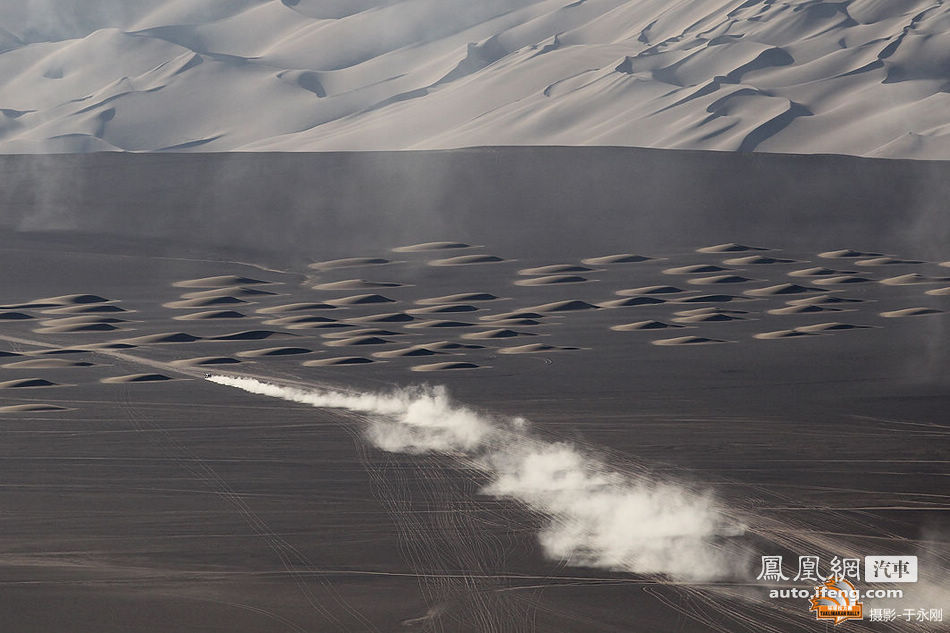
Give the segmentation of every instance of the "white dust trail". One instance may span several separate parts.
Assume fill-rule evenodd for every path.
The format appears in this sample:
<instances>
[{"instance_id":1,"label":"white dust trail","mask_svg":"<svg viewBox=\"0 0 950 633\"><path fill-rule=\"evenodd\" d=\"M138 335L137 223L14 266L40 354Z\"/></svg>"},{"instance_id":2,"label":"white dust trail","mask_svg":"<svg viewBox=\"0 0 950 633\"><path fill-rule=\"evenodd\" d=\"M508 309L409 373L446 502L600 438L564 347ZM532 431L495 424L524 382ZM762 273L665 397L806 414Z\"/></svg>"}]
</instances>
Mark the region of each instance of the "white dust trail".
<instances>
[{"instance_id":1,"label":"white dust trail","mask_svg":"<svg viewBox=\"0 0 950 633\"><path fill-rule=\"evenodd\" d=\"M215 375L207 380L253 393L324 408L335 408L363 414L369 422L365 435L376 447L390 452L450 454L477 465L489 479L482 492L489 495L512 499L549 519L538 538L548 556L571 564L644 574L661 574L681 580L710 580L734 575L740 563L726 543L743 532L743 527L726 516L710 495L694 492L681 485L636 479L617 472L568 443L546 441L532 436L524 419L493 417L453 403L443 388L406 388L386 394L357 393L293 388L253 379Z\"/></svg>"}]
</instances>

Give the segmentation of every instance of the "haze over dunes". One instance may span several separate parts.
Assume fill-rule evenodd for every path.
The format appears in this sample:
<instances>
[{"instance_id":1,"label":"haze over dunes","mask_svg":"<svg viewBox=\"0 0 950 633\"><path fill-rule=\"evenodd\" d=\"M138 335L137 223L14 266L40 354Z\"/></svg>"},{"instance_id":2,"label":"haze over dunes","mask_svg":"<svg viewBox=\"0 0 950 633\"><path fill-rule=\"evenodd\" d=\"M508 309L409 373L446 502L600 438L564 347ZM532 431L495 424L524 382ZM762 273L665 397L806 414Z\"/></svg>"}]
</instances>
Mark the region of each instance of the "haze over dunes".
<instances>
[{"instance_id":1,"label":"haze over dunes","mask_svg":"<svg viewBox=\"0 0 950 633\"><path fill-rule=\"evenodd\" d=\"M946 93L949 7L929 0L849 0L844 2L695 0L589 0L578 2L539 0L365 0L349 3L314 0L206 0L195 3L166 0L35 0L6 3L0 11L0 152L315 150L439 148L491 145L607 145L926 158L950 158L950 95ZM201 95L229 95L208 100Z\"/></svg>"}]
</instances>

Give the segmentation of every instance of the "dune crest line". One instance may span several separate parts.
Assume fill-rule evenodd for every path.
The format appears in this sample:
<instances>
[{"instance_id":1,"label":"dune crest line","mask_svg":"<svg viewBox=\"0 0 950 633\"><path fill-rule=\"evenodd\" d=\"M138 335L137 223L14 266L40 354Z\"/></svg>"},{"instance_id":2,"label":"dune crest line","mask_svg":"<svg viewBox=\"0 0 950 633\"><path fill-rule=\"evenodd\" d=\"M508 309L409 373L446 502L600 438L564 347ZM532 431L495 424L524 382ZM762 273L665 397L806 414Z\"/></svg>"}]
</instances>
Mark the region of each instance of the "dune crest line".
<instances>
[{"instance_id":1,"label":"dune crest line","mask_svg":"<svg viewBox=\"0 0 950 633\"><path fill-rule=\"evenodd\" d=\"M367 416L366 438L379 449L399 453L436 453L454 456L481 470L489 478L481 492L495 497L511 499L548 518L538 537L546 555L569 564L642 574L659 574L682 580L711 580L735 575L741 562L727 542L743 533L745 527L725 514L711 494L696 492L682 485L620 473L571 443L546 441L533 436L525 418L492 416L453 402L444 387L410 387L386 393L348 393L340 391L289 387L252 378L211 375L208 381L253 393L322 408L342 409Z\"/></svg>"}]
</instances>

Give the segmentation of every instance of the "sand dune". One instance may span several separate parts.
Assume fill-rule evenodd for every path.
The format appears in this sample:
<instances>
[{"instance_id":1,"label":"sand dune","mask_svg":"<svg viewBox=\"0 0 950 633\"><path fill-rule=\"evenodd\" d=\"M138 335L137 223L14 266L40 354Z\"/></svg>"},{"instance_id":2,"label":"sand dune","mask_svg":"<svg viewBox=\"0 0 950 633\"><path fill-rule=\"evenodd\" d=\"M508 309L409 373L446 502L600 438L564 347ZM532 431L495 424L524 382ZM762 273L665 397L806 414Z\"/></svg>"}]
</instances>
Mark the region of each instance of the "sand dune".
<instances>
[{"instance_id":1,"label":"sand dune","mask_svg":"<svg viewBox=\"0 0 950 633\"><path fill-rule=\"evenodd\" d=\"M913 307L896 310L881 312L880 316L887 318L893 318L912 317L933 315L940 314L945 314L945 312L939 309L923 307Z\"/></svg>"},{"instance_id":2,"label":"sand dune","mask_svg":"<svg viewBox=\"0 0 950 633\"><path fill-rule=\"evenodd\" d=\"M706 314L701 314L677 317L673 319L674 322L684 324L690 324L712 322L724 322L740 320L744 320L743 317L731 315L723 313L710 313Z\"/></svg>"},{"instance_id":3,"label":"sand dune","mask_svg":"<svg viewBox=\"0 0 950 633\"><path fill-rule=\"evenodd\" d=\"M480 310L478 307L467 304L450 304L448 305L441 305L419 308L415 308L406 310L407 313L412 315L427 314L456 313L474 312Z\"/></svg>"},{"instance_id":4,"label":"sand dune","mask_svg":"<svg viewBox=\"0 0 950 633\"><path fill-rule=\"evenodd\" d=\"M398 247L391 249L395 252L421 252L447 250L475 248L472 245L460 242L442 241L434 241Z\"/></svg>"},{"instance_id":5,"label":"sand dune","mask_svg":"<svg viewBox=\"0 0 950 633\"><path fill-rule=\"evenodd\" d=\"M43 309L41 313L50 315L63 314L88 314L119 313L128 312L128 310L119 306L111 304L80 304L78 305L71 305L55 308Z\"/></svg>"},{"instance_id":6,"label":"sand dune","mask_svg":"<svg viewBox=\"0 0 950 633\"><path fill-rule=\"evenodd\" d=\"M706 307L677 311L673 313L678 316L690 316L716 314L741 315L750 314L746 311L733 309L727 309L716 306L708 306Z\"/></svg>"},{"instance_id":7,"label":"sand dune","mask_svg":"<svg viewBox=\"0 0 950 633\"><path fill-rule=\"evenodd\" d=\"M53 319L47 319L39 321L39 325L52 327L56 326L81 325L88 324L115 324L128 322L122 318L91 315L85 315L83 316L77 316Z\"/></svg>"},{"instance_id":8,"label":"sand dune","mask_svg":"<svg viewBox=\"0 0 950 633\"><path fill-rule=\"evenodd\" d=\"M879 283L886 285L911 285L932 284L943 283L950 281L947 277L932 278L916 273L907 274L879 280Z\"/></svg>"},{"instance_id":9,"label":"sand dune","mask_svg":"<svg viewBox=\"0 0 950 633\"><path fill-rule=\"evenodd\" d=\"M583 264L596 266L607 265L646 262L654 258L641 255L625 253L611 255L588 258L581 260Z\"/></svg>"},{"instance_id":10,"label":"sand dune","mask_svg":"<svg viewBox=\"0 0 950 633\"><path fill-rule=\"evenodd\" d=\"M36 388L62 386L55 383L44 379L34 378L27 378L0 382L0 389L27 388Z\"/></svg>"},{"instance_id":11,"label":"sand dune","mask_svg":"<svg viewBox=\"0 0 950 633\"><path fill-rule=\"evenodd\" d=\"M5 7L0 92L3 152L180 151L301 151L450 148L495 145L610 145L725 150L947 158L948 152L943 36L948 8L929 0L857 1L839 5L755 3L743 4L728 0L674 3L616 0L562 4L539 0L496 2L390 0L320 3L303 0L203 0L198 4L174 0L97 4L98 10L14 2ZM232 100L208 99L205 95L233 95Z\"/></svg>"},{"instance_id":12,"label":"sand dune","mask_svg":"<svg viewBox=\"0 0 950 633\"><path fill-rule=\"evenodd\" d=\"M309 268L317 270L332 270L340 268L359 267L374 266L388 264L392 262L388 259L371 257L352 257L347 258L316 262L309 264Z\"/></svg>"},{"instance_id":13,"label":"sand dune","mask_svg":"<svg viewBox=\"0 0 950 633\"><path fill-rule=\"evenodd\" d=\"M695 252L713 254L722 253L727 253L751 251L766 251L771 249L760 247L756 247L735 243L725 243L716 245L698 248Z\"/></svg>"},{"instance_id":14,"label":"sand dune","mask_svg":"<svg viewBox=\"0 0 950 633\"><path fill-rule=\"evenodd\" d=\"M39 403L31 403L29 404L14 405L4 406L0 406L0 414L7 413L49 412L64 411L69 411L73 409L56 405Z\"/></svg>"},{"instance_id":15,"label":"sand dune","mask_svg":"<svg viewBox=\"0 0 950 633\"><path fill-rule=\"evenodd\" d=\"M698 295L674 299L676 303L690 304L691 303L722 303L740 301L749 301L748 298L733 295L723 294L710 294L706 295Z\"/></svg>"},{"instance_id":16,"label":"sand dune","mask_svg":"<svg viewBox=\"0 0 950 633\"><path fill-rule=\"evenodd\" d=\"M423 328L465 328L474 327L476 324L468 322L449 320L425 320L412 323L406 326L408 328L418 329Z\"/></svg>"},{"instance_id":17,"label":"sand dune","mask_svg":"<svg viewBox=\"0 0 950 633\"><path fill-rule=\"evenodd\" d=\"M529 327L543 325L542 322L535 319L525 318L510 318L506 319L501 319L490 322L493 325L505 327Z\"/></svg>"},{"instance_id":18,"label":"sand dune","mask_svg":"<svg viewBox=\"0 0 950 633\"><path fill-rule=\"evenodd\" d=\"M83 305L99 303L109 303L108 299L96 295L84 294L72 294L70 295L65 295L36 299L26 303L11 305L0 306L0 310L42 309L78 305Z\"/></svg>"},{"instance_id":19,"label":"sand dune","mask_svg":"<svg viewBox=\"0 0 950 633\"><path fill-rule=\"evenodd\" d=\"M677 328L682 328L682 325L672 324L654 320L646 320L632 323L611 326L610 329L616 331L628 331L651 330Z\"/></svg>"},{"instance_id":20,"label":"sand dune","mask_svg":"<svg viewBox=\"0 0 950 633\"><path fill-rule=\"evenodd\" d=\"M551 345L547 344L535 343L517 346L497 348L497 352L503 354L523 354L549 352L574 351L580 349L576 347Z\"/></svg>"},{"instance_id":21,"label":"sand dune","mask_svg":"<svg viewBox=\"0 0 950 633\"><path fill-rule=\"evenodd\" d=\"M849 272L831 269L823 267L812 267L810 268L797 270L786 273L790 276L795 277L814 277L837 276L848 274L853 274Z\"/></svg>"},{"instance_id":22,"label":"sand dune","mask_svg":"<svg viewBox=\"0 0 950 633\"><path fill-rule=\"evenodd\" d=\"M825 290L788 283L783 283L775 285L761 288L752 289L744 291L744 294L751 296L762 297L785 295L826 292Z\"/></svg>"},{"instance_id":23,"label":"sand dune","mask_svg":"<svg viewBox=\"0 0 950 633\"><path fill-rule=\"evenodd\" d=\"M865 300L854 298L843 297L838 295L816 295L807 297L787 300L786 303L790 305L818 305L831 304L854 303L861 303Z\"/></svg>"},{"instance_id":24,"label":"sand dune","mask_svg":"<svg viewBox=\"0 0 950 633\"><path fill-rule=\"evenodd\" d=\"M873 281L872 279L864 277L852 275L838 275L840 276L824 277L813 281L814 284L823 286L828 285L841 285L867 283Z\"/></svg>"},{"instance_id":25,"label":"sand dune","mask_svg":"<svg viewBox=\"0 0 950 633\"><path fill-rule=\"evenodd\" d=\"M420 299L414 302L419 305L434 305L473 302L495 301L500 298L489 293L479 292L470 292L468 293L459 293L443 296Z\"/></svg>"},{"instance_id":26,"label":"sand dune","mask_svg":"<svg viewBox=\"0 0 950 633\"><path fill-rule=\"evenodd\" d=\"M323 324L336 323L338 319L317 315L306 314L302 315L298 315L282 317L264 320L263 323L266 325L289 326L298 325Z\"/></svg>"},{"instance_id":27,"label":"sand dune","mask_svg":"<svg viewBox=\"0 0 950 633\"><path fill-rule=\"evenodd\" d=\"M764 340L776 340L794 338L802 338L806 337L817 336L817 334L807 332L794 329L788 329L784 330L781 330L754 334L754 338Z\"/></svg>"},{"instance_id":28,"label":"sand dune","mask_svg":"<svg viewBox=\"0 0 950 633\"><path fill-rule=\"evenodd\" d=\"M915 265L925 263L920 260L908 260L885 256L855 261L854 264L858 266L873 266L896 265Z\"/></svg>"},{"instance_id":29,"label":"sand dune","mask_svg":"<svg viewBox=\"0 0 950 633\"><path fill-rule=\"evenodd\" d=\"M492 322L496 321L500 321L526 319L530 320L543 318L543 315L536 312L521 310L516 310L507 312L484 315L479 317L479 320Z\"/></svg>"},{"instance_id":30,"label":"sand dune","mask_svg":"<svg viewBox=\"0 0 950 633\"><path fill-rule=\"evenodd\" d=\"M269 330L243 330L235 332L223 334L207 337L206 340L215 341L249 341L260 340L277 337L278 338L287 338L294 337L297 335L288 333Z\"/></svg>"},{"instance_id":31,"label":"sand dune","mask_svg":"<svg viewBox=\"0 0 950 633\"><path fill-rule=\"evenodd\" d=\"M177 309L181 309L210 307L222 305L247 304L247 301L231 296L226 295L217 297L184 299L165 303L161 305L166 308Z\"/></svg>"},{"instance_id":32,"label":"sand dune","mask_svg":"<svg viewBox=\"0 0 950 633\"><path fill-rule=\"evenodd\" d=\"M36 359L26 360L9 363L2 365L4 368L13 369L50 369L74 367L91 367L94 363L81 361L70 361L65 359L53 358L44 358L42 359Z\"/></svg>"},{"instance_id":33,"label":"sand dune","mask_svg":"<svg viewBox=\"0 0 950 633\"><path fill-rule=\"evenodd\" d=\"M676 287L664 285L655 285L636 288L618 290L613 293L622 296L633 296L657 294L672 294L685 292L681 289Z\"/></svg>"},{"instance_id":34,"label":"sand dune","mask_svg":"<svg viewBox=\"0 0 950 633\"><path fill-rule=\"evenodd\" d=\"M395 312L393 313L383 313L351 318L346 320L351 323L402 323L414 321L415 317L404 312Z\"/></svg>"},{"instance_id":35,"label":"sand dune","mask_svg":"<svg viewBox=\"0 0 950 633\"><path fill-rule=\"evenodd\" d=\"M381 303L393 303L396 301L382 295L369 293L371 294L362 294L327 300L326 303L335 306L363 305Z\"/></svg>"},{"instance_id":36,"label":"sand dune","mask_svg":"<svg viewBox=\"0 0 950 633\"><path fill-rule=\"evenodd\" d=\"M579 300L563 300L529 307L522 309L529 312L546 313L561 312L598 309L598 306Z\"/></svg>"},{"instance_id":37,"label":"sand dune","mask_svg":"<svg viewBox=\"0 0 950 633\"><path fill-rule=\"evenodd\" d=\"M793 305L775 309L771 309L767 311L768 314L779 315L806 314L825 312L842 312L841 308L834 308L811 304L803 304L801 305Z\"/></svg>"},{"instance_id":38,"label":"sand dune","mask_svg":"<svg viewBox=\"0 0 950 633\"><path fill-rule=\"evenodd\" d=\"M282 314L294 312L313 310L318 310L337 309L339 306L326 303L304 302L286 304L275 306L271 306L255 309L256 313L268 315L273 314Z\"/></svg>"},{"instance_id":39,"label":"sand dune","mask_svg":"<svg viewBox=\"0 0 950 633\"><path fill-rule=\"evenodd\" d=\"M272 283L265 281L241 276L231 275L221 275L209 277L178 281L171 284L176 287L191 288L204 288L217 289L229 287Z\"/></svg>"},{"instance_id":40,"label":"sand dune","mask_svg":"<svg viewBox=\"0 0 950 633\"><path fill-rule=\"evenodd\" d=\"M356 365L372 363L375 362L369 358L354 356L337 357L303 361L301 365L309 367L330 366L337 366Z\"/></svg>"},{"instance_id":41,"label":"sand dune","mask_svg":"<svg viewBox=\"0 0 950 633\"><path fill-rule=\"evenodd\" d=\"M243 358L252 358L274 356L283 356L305 354L314 352L310 348L292 347L272 347L252 350L245 350L236 353L236 356Z\"/></svg>"},{"instance_id":42,"label":"sand dune","mask_svg":"<svg viewBox=\"0 0 950 633\"><path fill-rule=\"evenodd\" d=\"M651 341L652 345L669 346L694 345L716 344L729 342L724 340L697 336L686 336L682 337L679 337L667 339L660 339Z\"/></svg>"},{"instance_id":43,"label":"sand dune","mask_svg":"<svg viewBox=\"0 0 950 633\"><path fill-rule=\"evenodd\" d=\"M596 306L603 308L615 308L630 307L646 305L656 305L666 303L666 300L650 296L636 296L617 299L600 302Z\"/></svg>"},{"instance_id":44,"label":"sand dune","mask_svg":"<svg viewBox=\"0 0 950 633\"><path fill-rule=\"evenodd\" d=\"M534 333L521 332L504 328L499 328L484 331L468 333L462 335L462 339L479 340L486 340L508 338L523 336L534 336Z\"/></svg>"},{"instance_id":45,"label":"sand dune","mask_svg":"<svg viewBox=\"0 0 950 633\"><path fill-rule=\"evenodd\" d=\"M469 362L457 362L445 362L412 366L412 371L422 372L439 371L464 370L479 368L479 365Z\"/></svg>"},{"instance_id":46,"label":"sand dune","mask_svg":"<svg viewBox=\"0 0 950 633\"><path fill-rule=\"evenodd\" d=\"M259 288L247 288L239 286L232 286L226 285L222 287L188 292L181 294L182 299L201 299L227 296L240 297L247 297L258 298L277 295L277 293Z\"/></svg>"},{"instance_id":47,"label":"sand dune","mask_svg":"<svg viewBox=\"0 0 950 633\"><path fill-rule=\"evenodd\" d=\"M747 283L754 280L749 278L737 275L719 275L715 276L694 278L688 280L688 284L701 285L732 284Z\"/></svg>"},{"instance_id":48,"label":"sand dune","mask_svg":"<svg viewBox=\"0 0 950 633\"><path fill-rule=\"evenodd\" d=\"M244 318L247 316L240 312L232 310L211 310L194 313L174 316L173 318L177 320L203 320L226 319L237 319Z\"/></svg>"},{"instance_id":49,"label":"sand dune","mask_svg":"<svg viewBox=\"0 0 950 633\"><path fill-rule=\"evenodd\" d=\"M0 312L0 320L27 320L35 318L28 314L20 312L14 311L9 311L7 312Z\"/></svg>"},{"instance_id":50,"label":"sand dune","mask_svg":"<svg viewBox=\"0 0 950 633\"><path fill-rule=\"evenodd\" d=\"M826 323L822 323L796 327L795 329L799 331L811 333L818 333L850 330L859 329L868 329L872 326L835 322L830 322Z\"/></svg>"},{"instance_id":51,"label":"sand dune","mask_svg":"<svg viewBox=\"0 0 950 633\"><path fill-rule=\"evenodd\" d=\"M819 253L817 256L828 259L851 258L872 258L883 257L884 255L880 253L864 252L851 249L842 249L838 250L828 251Z\"/></svg>"},{"instance_id":52,"label":"sand dune","mask_svg":"<svg viewBox=\"0 0 950 633\"><path fill-rule=\"evenodd\" d=\"M378 328L362 328L358 329L351 329L341 332L333 332L321 334L322 338L333 339L350 338L356 336L405 336L406 332L399 332Z\"/></svg>"},{"instance_id":53,"label":"sand dune","mask_svg":"<svg viewBox=\"0 0 950 633\"><path fill-rule=\"evenodd\" d=\"M311 287L315 290L356 290L369 289L392 288L403 286L403 284L396 282L390 282L370 281L362 279L351 279L319 284Z\"/></svg>"},{"instance_id":54,"label":"sand dune","mask_svg":"<svg viewBox=\"0 0 950 633\"><path fill-rule=\"evenodd\" d=\"M415 345L409 347L372 353L373 356L379 358L387 358L416 357L438 355L445 353L423 345Z\"/></svg>"},{"instance_id":55,"label":"sand dune","mask_svg":"<svg viewBox=\"0 0 950 633\"><path fill-rule=\"evenodd\" d=\"M681 266L664 269L662 272L669 275L687 275L705 273L711 273L729 271L733 269L709 264L695 264L693 265Z\"/></svg>"},{"instance_id":56,"label":"sand dune","mask_svg":"<svg viewBox=\"0 0 950 633\"><path fill-rule=\"evenodd\" d=\"M950 287L944 287L946 288L933 289L925 291L927 295L938 296L945 296L950 295Z\"/></svg>"},{"instance_id":57,"label":"sand dune","mask_svg":"<svg viewBox=\"0 0 950 633\"><path fill-rule=\"evenodd\" d=\"M535 278L518 280L514 282L515 285L524 286L542 286L558 284L566 284L581 283L589 281L587 278L577 275L550 275Z\"/></svg>"},{"instance_id":58,"label":"sand dune","mask_svg":"<svg viewBox=\"0 0 950 633\"><path fill-rule=\"evenodd\" d=\"M479 254L475 255L466 255L448 258L431 260L426 263L431 266L462 266L499 263L506 261L502 258L497 256L484 254Z\"/></svg>"},{"instance_id":59,"label":"sand dune","mask_svg":"<svg viewBox=\"0 0 950 633\"><path fill-rule=\"evenodd\" d=\"M110 377L102 378L100 382L108 384L124 384L137 383L164 382L174 380L174 379L163 374L151 373L134 374Z\"/></svg>"},{"instance_id":60,"label":"sand dune","mask_svg":"<svg viewBox=\"0 0 950 633\"><path fill-rule=\"evenodd\" d=\"M74 333L95 332L116 331L121 329L109 323L82 323L78 324L49 326L32 330L37 333Z\"/></svg>"},{"instance_id":61,"label":"sand dune","mask_svg":"<svg viewBox=\"0 0 950 633\"><path fill-rule=\"evenodd\" d=\"M766 265L775 264L796 263L796 260L791 259L777 258L754 255L752 256L733 258L723 260L723 263L729 265L741 266L750 265Z\"/></svg>"},{"instance_id":62,"label":"sand dune","mask_svg":"<svg viewBox=\"0 0 950 633\"><path fill-rule=\"evenodd\" d=\"M239 364L243 361L230 357L218 356L205 356L203 357L197 357L172 361L171 364L184 367L210 366L219 365Z\"/></svg>"},{"instance_id":63,"label":"sand dune","mask_svg":"<svg viewBox=\"0 0 950 633\"><path fill-rule=\"evenodd\" d=\"M580 273L593 271L594 269L584 266L573 264L555 264L522 269L518 271L519 275L531 276L552 275L568 273Z\"/></svg>"},{"instance_id":64,"label":"sand dune","mask_svg":"<svg viewBox=\"0 0 950 633\"><path fill-rule=\"evenodd\" d=\"M328 340L323 343L325 346L336 347L361 346L384 345L393 342L388 339L375 336L355 336L346 338L338 339Z\"/></svg>"},{"instance_id":65,"label":"sand dune","mask_svg":"<svg viewBox=\"0 0 950 633\"><path fill-rule=\"evenodd\" d=\"M6 358L19 357L23 355L21 354L16 352L12 352L3 350L0 350L0 358Z\"/></svg>"},{"instance_id":66,"label":"sand dune","mask_svg":"<svg viewBox=\"0 0 950 633\"><path fill-rule=\"evenodd\" d=\"M140 345L161 344L188 343L201 340L201 337L182 332L172 332L170 333L159 333L130 338L122 339L113 342L113 343L137 346Z\"/></svg>"},{"instance_id":67,"label":"sand dune","mask_svg":"<svg viewBox=\"0 0 950 633\"><path fill-rule=\"evenodd\" d=\"M430 342L421 344L423 346L432 350L461 350L484 349L482 345L443 340L443 341Z\"/></svg>"}]
</instances>

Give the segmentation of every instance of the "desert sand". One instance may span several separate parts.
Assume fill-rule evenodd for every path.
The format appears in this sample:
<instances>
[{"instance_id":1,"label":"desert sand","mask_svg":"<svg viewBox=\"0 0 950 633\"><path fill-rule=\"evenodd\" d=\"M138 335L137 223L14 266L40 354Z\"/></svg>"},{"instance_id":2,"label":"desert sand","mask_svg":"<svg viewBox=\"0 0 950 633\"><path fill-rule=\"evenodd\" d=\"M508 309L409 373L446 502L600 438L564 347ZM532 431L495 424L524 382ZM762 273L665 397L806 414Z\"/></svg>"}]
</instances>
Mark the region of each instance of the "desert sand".
<instances>
[{"instance_id":1,"label":"desert sand","mask_svg":"<svg viewBox=\"0 0 950 633\"><path fill-rule=\"evenodd\" d=\"M938 608L947 595L946 484L950 397L946 283L948 174L945 163L619 149L490 148L457 152L330 155L234 155L1 157L0 271L0 469L0 623L18 633L58 631L470 631L588 633L615 631L815 631L817 624L804 603L768 600L756 579L758 556L918 554L922 583L904 587L917 606ZM155 182L176 184L167 196L153 197ZM583 282L546 283L551 276L584 276ZM851 631L881 630L870 623L849 622ZM221 185L213 197L203 187L209 179ZM438 169L438 188L421 185Z\"/></svg>"},{"instance_id":2,"label":"desert sand","mask_svg":"<svg viewBox=\"0 0 950 633\"><path fill-rule=\"evenodd\" d=\"M702 0L485 0L195 0L34 0L4 3L0 11L0 153L42 153L108 151L212 152L443 149L497 145L627 146L711 150L846 154L897 158L950 159L950 96L947 92L948 7L932 0L845 0L841 2Z\"/></svg>"}]
</instances>

